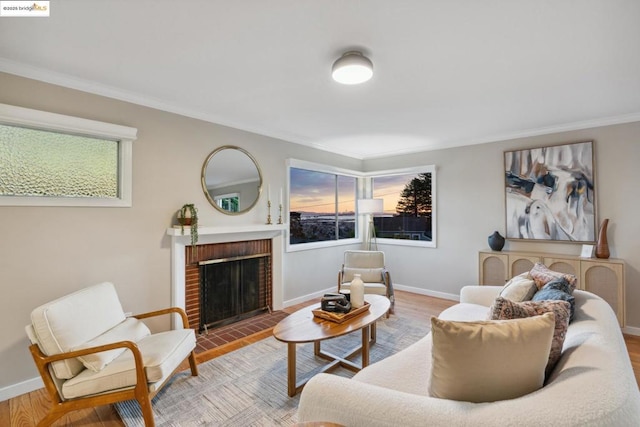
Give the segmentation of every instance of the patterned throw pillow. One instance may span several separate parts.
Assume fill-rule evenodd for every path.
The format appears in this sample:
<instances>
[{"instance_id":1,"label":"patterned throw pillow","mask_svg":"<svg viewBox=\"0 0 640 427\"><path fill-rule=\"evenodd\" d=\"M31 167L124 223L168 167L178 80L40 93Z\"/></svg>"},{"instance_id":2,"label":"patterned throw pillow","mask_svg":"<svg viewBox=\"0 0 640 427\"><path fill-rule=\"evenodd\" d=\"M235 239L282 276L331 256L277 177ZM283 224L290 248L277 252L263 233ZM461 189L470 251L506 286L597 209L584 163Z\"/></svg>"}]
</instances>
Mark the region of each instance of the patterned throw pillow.
<instances>
[{"instance_id":1,"label":"patterned throw pillow","mask_svg":"<svg viewBox=\"0 0 640 427\"><path fill-rule=\"evenodd\" d=\"M538 288L538 289L542 289L543 286L553 279L562 278L566 279L570 287L570 294L575 290L577 283L577 279L575 275L558 272L549 269L548 267L541 263L536 263L529 273L531 277L535 282Z\"/></svg>"},{"instance_id":2,"label":"patterned throw pillow","mask_svg":"<svg viewBox=\"0 0 640 427\"><path fill-rule=\"evenodd\" d=\"M539 291L533 296L532 301L561 300L569 302L570 306L570 321L573 320L575 308L575 297L571 295L572 290L565 278L559 278L550 281Z\"/></svg>"},{"instance_id":3,"label":"patterned throw pillow","mask_svg":"<svg viewBox=\"0 0 640 427\"><path fill-rule=\"evenodd\" d=\"M565 301L536 301L514 302L501 297L497 297L490 310L490 320L510 320L530 317L545 314L543 313L551 312L555 314L555 328L550 352L545 372L547 379L561 357L562 349L569 323L570 311L570 304Z\"/></svg>"}]
</instances>

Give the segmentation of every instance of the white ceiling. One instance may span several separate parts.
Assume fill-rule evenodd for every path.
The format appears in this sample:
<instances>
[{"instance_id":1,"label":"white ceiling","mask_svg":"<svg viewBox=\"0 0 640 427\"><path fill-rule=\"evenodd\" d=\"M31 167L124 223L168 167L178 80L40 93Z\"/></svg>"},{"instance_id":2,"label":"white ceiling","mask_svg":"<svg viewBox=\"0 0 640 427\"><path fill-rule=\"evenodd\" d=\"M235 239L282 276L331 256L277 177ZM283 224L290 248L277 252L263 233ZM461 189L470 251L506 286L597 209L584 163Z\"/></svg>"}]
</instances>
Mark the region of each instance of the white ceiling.
<instances>
[{"instance_id":1,"label":"white ceiling","mask_svg":"<svg viewBox=\"0 0 640 427\"><path fill-rule=\"evenodd\" d=\"M640 120L640 0L451 0L241 0L53 0L48 18L0 18L0 70L162 109L362 159L492 141L523 136ZM361 86L343 86L330 79L331 65L345 50L360 49L374 62L374 78Z\"/></svg>"}]
</instances>

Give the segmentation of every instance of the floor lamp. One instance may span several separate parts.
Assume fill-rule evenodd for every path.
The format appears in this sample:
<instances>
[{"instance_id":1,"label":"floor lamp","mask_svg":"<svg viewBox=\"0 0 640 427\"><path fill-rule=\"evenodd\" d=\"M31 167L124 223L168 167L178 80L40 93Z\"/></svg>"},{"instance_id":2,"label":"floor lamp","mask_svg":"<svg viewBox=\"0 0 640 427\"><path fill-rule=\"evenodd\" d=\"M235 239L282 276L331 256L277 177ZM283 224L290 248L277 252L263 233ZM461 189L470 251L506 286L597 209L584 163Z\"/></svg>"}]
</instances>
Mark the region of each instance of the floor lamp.
<instances>
[{"instance_id":1,"label":"floor lamp","mask_svg":"<svg viewBox=\"0 0 640 427\"><path fill-rule=\"evenodd\" d=\"M367 228L368 228L366 235L364 247L368 250L372 250L372 242L377 251L377 245L375 229L373 218L373 214L379 213L383 213L383 199L359 199L357 202L358 213L364 215L368 215L369 219Z\"/></svg>"}]
</instances>

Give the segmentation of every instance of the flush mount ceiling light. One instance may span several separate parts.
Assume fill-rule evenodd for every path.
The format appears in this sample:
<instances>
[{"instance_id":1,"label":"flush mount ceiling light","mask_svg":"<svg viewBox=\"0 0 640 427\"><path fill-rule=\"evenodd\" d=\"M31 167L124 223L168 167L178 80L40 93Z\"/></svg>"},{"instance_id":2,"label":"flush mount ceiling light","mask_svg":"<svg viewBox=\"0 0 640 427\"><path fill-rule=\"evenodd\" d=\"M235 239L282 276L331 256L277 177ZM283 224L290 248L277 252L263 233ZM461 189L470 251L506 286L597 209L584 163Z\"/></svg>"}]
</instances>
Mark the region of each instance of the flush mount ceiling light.
<instances>
[{"instance_id":1,"label":"flush mount ceiling light","mask_svg":"<svg viewBox=\"0 0 640 427\"><path fill-rule=\"evenodd\" d=\"M345 53L333 64L332 71L332 76L335 81L344 84L359 84L367 81L373 76L373 65L371 61L360 52L356 51L350 51Z\"/></svg>"}]
</instances>

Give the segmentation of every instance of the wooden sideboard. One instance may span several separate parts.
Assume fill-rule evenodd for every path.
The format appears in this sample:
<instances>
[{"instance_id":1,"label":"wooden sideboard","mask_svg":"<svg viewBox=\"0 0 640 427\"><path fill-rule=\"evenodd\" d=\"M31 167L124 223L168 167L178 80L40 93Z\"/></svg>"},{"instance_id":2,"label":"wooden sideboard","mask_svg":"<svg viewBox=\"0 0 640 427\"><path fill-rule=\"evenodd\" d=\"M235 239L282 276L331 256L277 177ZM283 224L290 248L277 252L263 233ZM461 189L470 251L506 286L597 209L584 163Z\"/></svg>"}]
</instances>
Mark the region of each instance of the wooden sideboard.
<instances>
[{"instance_id":1,"label":"wooden sideboard","mask_svg":"<svg viewBox=\"0 0 640 427\"><path fill-rule=\"evenodd\" d=\"M616 314L621 327L625 327L625 264L623 260L615 259L582 258L576 256L547 253L512 251L504 251L500 252L488 250L479 252L479 284L484 285L504 285L507 280L514 276L530 270L537 261L542 263L552 270L575 275L578 279L577 288L591 292L599 296L608 302Z\"/></svg>"}]
</instances>

